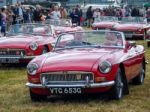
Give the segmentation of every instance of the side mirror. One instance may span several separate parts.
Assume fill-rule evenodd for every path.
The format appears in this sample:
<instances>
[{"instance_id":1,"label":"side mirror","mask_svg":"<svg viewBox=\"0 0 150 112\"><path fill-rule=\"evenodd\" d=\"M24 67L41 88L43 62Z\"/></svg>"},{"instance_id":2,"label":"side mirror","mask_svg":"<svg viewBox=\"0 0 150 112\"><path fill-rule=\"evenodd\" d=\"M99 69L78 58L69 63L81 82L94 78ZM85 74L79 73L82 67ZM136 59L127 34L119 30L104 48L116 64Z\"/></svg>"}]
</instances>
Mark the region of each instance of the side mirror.
<instances>
[{"instance_id":1,"label":"side mirror","mask_svg":"<svg viewBox=\"0 0 150 112\"><path fill-rule=\"evenodd\" d=\"M133 47L136 47L136 42L134 41L126 41L125 48L125 52L126 52Z\"/></svg>"},{"instance_id":2,"label":"side mirror","mask_svg":"<svg viewBox=\"0 0 150 112\"><path fill-rule=\"evenodd\" d=\"M136 42L134 41L128 41L129 45L132 47L136 47Z\"/></svg>"}]
</instances>

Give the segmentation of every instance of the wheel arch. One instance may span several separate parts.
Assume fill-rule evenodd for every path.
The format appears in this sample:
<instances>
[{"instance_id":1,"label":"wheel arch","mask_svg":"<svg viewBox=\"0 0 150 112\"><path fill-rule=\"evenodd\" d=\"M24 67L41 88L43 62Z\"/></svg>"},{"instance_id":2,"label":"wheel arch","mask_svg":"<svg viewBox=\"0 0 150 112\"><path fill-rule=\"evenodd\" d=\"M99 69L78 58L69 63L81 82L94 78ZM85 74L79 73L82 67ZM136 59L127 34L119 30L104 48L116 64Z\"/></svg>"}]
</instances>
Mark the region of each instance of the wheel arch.
<instances>
[{"instance_id":1,"label":"wheel arch","mask_svg":"<svg viewBox=\"0 0 150 112\"><path fill-rule=\"evenodd\" d=\"M51 50L48 45L44 45L44 46L48 51L49 53Z\"/></svg>"},{"instance_id":2,"label":"wheel arch","mask_svg":"<svg viewBox=\"0 0 150 112\"><path fill-rule=\"evenodd\" d=\"M145 71L146 71L146 60L144 56L142 60L142 65ZM144 76L145 78L145 73Z\"/></svg>"},{"instance_id":3,"label":"wheel arch","mask_svg":"<svg viewBox=\"0 0 150 112\"><path fill-rule=\"evenodd\" d=\"M123 89L124 94L129 94L128 82L126 76L124 65L125 64L121 63L119 65L120 70L121 70L123 82L125 86L124 87L124 91Z\"/></svg>"}]
</instances>

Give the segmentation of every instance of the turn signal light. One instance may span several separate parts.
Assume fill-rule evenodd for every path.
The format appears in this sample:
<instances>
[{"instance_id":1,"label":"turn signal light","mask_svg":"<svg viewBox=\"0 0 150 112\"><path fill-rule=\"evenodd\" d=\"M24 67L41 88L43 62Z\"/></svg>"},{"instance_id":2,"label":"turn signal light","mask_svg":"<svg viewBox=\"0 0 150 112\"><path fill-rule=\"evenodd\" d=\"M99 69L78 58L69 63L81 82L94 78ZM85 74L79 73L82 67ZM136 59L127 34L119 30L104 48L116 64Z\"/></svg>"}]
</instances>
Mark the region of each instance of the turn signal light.
<instances>
[{"instance_id":1,"label":"turn signal light","mask_svg":"<svg viewBox=\"0 0 150 112\"><path fill-rule=\"evenodd\" d=\"M104 77L96 77L95 80L96 83L103 82L107 81L106 80L106 78Z\"/></svg>"}]
</instances>

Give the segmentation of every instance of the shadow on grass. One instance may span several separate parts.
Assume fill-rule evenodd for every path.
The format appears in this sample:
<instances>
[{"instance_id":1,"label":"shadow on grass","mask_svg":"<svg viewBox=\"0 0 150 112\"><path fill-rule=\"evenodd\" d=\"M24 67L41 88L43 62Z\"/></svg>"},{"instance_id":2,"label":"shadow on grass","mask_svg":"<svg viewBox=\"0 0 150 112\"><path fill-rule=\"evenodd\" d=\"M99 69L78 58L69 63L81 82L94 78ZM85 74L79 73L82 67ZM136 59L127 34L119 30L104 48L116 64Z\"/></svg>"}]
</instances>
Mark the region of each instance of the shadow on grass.
<instances>
[{"instance_id":1,"label":"shadow on grass","mask_svg":"<svg viewBox=\"0 0 150 112\"><path fill-rule=\"evenodd\" d=\"M18 69L22 69L26 68L27 64L0 64L0 70L13 70L14 68L14 70Z\"/></svg>"},{"instance_id":2,"label":"shadow on grass","mask_svg":"<svg viewBox=\"0 0 150 112\"><path fill-rule=\"evenodd\" d=\"M92 94L88 94L76 95L61 95L51 96L46 99L48 100L42 101L40 102L57 103L57 102L60 103L58 102L71 103L87 103L93 101L97 101L95 102L100 101L102 101L107 102L112 100L109 94L105 92L105 93Z\"/></svg>"}]
</instances>

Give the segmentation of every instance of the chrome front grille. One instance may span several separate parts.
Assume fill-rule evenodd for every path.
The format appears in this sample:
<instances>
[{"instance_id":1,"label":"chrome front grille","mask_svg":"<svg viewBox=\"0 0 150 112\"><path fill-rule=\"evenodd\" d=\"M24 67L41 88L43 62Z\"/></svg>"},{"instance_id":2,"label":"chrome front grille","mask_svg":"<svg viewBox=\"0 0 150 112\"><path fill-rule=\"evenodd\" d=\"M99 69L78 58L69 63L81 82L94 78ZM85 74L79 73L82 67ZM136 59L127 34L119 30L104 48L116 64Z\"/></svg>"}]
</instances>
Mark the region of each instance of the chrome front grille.
<instances>
[{"instance_id":1,"label":"chrome front grille","mask_svg":"<svg viewBox=\"0 0 150 112\"><path fill-rule=\"evenodd\" d=\"M87 78L89 78L87 79L91 82L95 81L94 80L93 76L94 77L92 73L88 72L53 72L49 73L45 73L41 74L41 83L43 78L44 78L44 80L48 83L67 83L71 82L69 83L78 82L82 82L80 83L86 82Z\"/></svg>"},{"instance_id":2,"label":"chrome front grille","mask_svg":"<svg viewBox=\"0 0 150 112\"><path fill-rule=\"evenodd\" d=\"M0 49L0 55L1 57L10 56L15 56L13 57L18 56L25 56L25 50L17 49Z\"/></svg>"}]
</instances>

